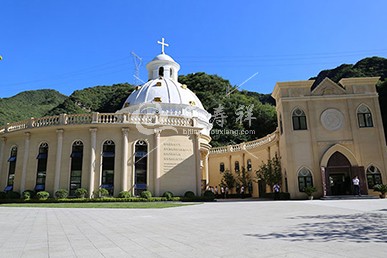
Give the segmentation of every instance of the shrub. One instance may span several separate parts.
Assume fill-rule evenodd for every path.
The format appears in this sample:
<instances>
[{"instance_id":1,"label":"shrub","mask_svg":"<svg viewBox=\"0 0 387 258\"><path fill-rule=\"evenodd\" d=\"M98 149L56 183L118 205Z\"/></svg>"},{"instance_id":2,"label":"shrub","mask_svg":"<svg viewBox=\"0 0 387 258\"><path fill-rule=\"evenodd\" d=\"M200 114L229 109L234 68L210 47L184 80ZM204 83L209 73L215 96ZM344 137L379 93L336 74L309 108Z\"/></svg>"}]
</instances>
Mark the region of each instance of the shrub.
<instances>
[{"instance_id":1,"label":"shrub","mask_svg":"<svg viewBox=\"0 0 387 258\"><path fill-rule=\"evenodd\" d=\"M0 193L0 199L6 199L6 193L2 191Z\"/></svg>"},{"instance_id":2,"label":"shrub","mask_svg":"<svg viewBox=\"0 0 387 258\"><path fill-rule=\"evenodd\" d=\"M20 199L20 195L21 196L19 192L12 191L8 191L7 193L6 191L6 198L9 199Z\"/></svg>"},{"instance_id":3,"label":"shrub","mask_svg":"<svg viewBox=\"0 0 387 258\"><path fill-rule=\"evenodd\" d=\"M194 192L190 191L186 191L184 195L185 198L194 198L195 196Z\"/></svg>"},{"instance_id":4,"label":"shrub","mask_svg":"<svg viewBox=\"0 0 387 258\"><path fill-rule=\"evenodd\" d=\"M118 194L118 198L130 198L131 197L131 193L128 191L122 191Z\"/></svg>"},{"instance_id":5,"label":"shrub","mask_svg":"<svg viewBox=\"0 0 387 258\"><path fill-rule=\"evenodd\" d=\"M88 191L84 188L79 188L75 190L75 196L78 198L85 198L85 197L88 193Z\"/></svg>"},{"instance_id":6,"label":"shrub","mask_svg":"<svg viewBox=\"0 0 387 258\"><path fill-rule=\"evenodd\" d=\"M206 190L203 195L204 197L209 198L215 199L215 195L212 191L208 190Z\"/></svg>"},{"instance_id":7,"label":"shrub","mask_svg":"<svg viewBox=\"0 0 387 258\"><path fill-rule=\"evenodd\" d=\"M93 192L94 196L94 198L103 198L109 196L109 191L107 189L103 188L99 188L99 189Z\"/></svg>"},{"instance_id":8,"label":"shrub","mask_svg":"<svg viewBox=\"0 0 387 258\"><path fill-rule=\"evenodd\" d=\"M150 199L152 197L152 193L149 191L145 191L141 192L140 198L141 196L141 198Z\"/></svg>"},{"instance_id":9,"label":"shrub","mask_svg":"<svg viewBox=\"0 0 387 258\"><path fill-rule=\"evenodd\" d=\"M29 200L35 197L35 191L31 190L25 190L24 192L23 190L22 196L24 200Z\"/></svg>"},{"instance_id":10,"label":"shrub","mask_svg":"<svg viewBox=\"0 0 387 258\"><path fill-rule=\"evenodd\" d=\"M68 191L65 189L59 189L59 190L55 192L55 197L59 199L63 199L68 197Z\"/></svg>"},{"instance_id":11,"label":"shrub","mask_svg":"<svg viewBox=\"0 0 387 258\"><path fill-rule=\"evenodd\" d=\"M168 201L172 200L173 196L174 196L172 192L168 191L164 192L162 196L166 198Z\"/></svg>"},{"instance_id":12,"label":"shrub","mask_svg":"<svg viewBox=\"0 0 387 258\"><path fill-rule=\"evenodd\" d=\"M39 191L41 192L36 193L36 197L40 200L47 200L50 195L47 191Z\"/></svg>"}]
</instances>

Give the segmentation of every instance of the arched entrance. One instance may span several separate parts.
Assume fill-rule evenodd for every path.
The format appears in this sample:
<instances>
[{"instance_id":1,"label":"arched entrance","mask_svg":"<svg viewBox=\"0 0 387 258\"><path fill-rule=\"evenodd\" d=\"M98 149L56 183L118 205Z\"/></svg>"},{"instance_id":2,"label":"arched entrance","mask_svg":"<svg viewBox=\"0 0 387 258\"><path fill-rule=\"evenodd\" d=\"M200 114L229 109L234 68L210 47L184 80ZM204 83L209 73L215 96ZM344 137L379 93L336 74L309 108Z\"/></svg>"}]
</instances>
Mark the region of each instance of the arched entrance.
<instances>
[{"instance_id":1,"label":"arched entrance","mask_svg":"<svg viewBox=\"0 0 387 258\"><path fill-rule=\"evenodd\" d=\"M345 195L351 193L351 165L349 161L343 154L339 152L335 152L329 159L327 168L328 174L328 186L330 190L331 195Z\"/></svg>"},{"instance_id":2,"label":"arched entrance","mask_svg":"<svg viewBox=\"0 0 387 258\"><path fill-rule=\"evenodd\" d=\"M348 156L344 154L350 154L346 152L343 153L339 150L332 151L333 147L331 150L326 152L322 160L321 167L322 176L323 180L323 189L324 195L353 195L352 177L358 176L360 180L360 189L362 194L368 194L368 189L367 189L365 176L364 167L360 166L357 166L357 163L354 164L355 160L353 156ZM339 145L334 148L340 147ZM347 149L342 149L345 151Z\"/></svg>"}]
</instances>

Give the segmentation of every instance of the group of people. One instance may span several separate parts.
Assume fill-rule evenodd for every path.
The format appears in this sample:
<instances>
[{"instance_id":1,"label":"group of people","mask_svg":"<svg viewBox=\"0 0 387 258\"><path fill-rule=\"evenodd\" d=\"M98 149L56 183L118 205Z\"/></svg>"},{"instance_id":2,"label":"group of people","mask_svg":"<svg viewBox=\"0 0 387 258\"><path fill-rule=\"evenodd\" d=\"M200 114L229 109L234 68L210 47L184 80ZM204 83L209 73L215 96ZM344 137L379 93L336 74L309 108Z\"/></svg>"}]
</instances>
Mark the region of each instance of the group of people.
<instances>
[{"instance_id":1,"label":"group of people","mask_svg":"<svg viewBox=\"0 0 387 258\"><path fill-rule=\"evenodd\" d=\"M212 187L214 186L208 186L206 190L213 192L217 199L218 198L224 198L224 199L228 198L228 196L230 192L229 188L227 186L225 187L221 186L219 192L218 186ZM236 191L239 193L241 198L245 198L245 188L243 185Z\"/></svg>"}]
</instances>

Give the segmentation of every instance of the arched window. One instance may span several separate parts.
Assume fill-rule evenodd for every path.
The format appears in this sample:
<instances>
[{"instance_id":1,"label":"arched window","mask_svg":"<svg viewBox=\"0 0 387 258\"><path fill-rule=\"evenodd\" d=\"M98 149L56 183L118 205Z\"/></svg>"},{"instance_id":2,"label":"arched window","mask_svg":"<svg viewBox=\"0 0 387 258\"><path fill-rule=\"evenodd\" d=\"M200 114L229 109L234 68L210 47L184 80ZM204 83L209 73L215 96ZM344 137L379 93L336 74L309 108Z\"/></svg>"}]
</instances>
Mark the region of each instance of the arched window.
<instances>
[{"instance_id":1,"label":"arched window","mask_svg":"<svg viewBox=\"0 0 387 258\"><path fill-rule=\"evenodd\" d=\"M106 140L103 145L102 162L102 173L101 184L101 188L104 188L108 190L110 195L113 195L114 191L114 180L115 158L115 143L111 140Z\"/></svg>"},{"instance_id":2,"label":"arched window","mask_svg":"<svg viewBox=\"0 0 387 258\"><path fill-rule=\"evenodd\" d=\"M220 168L219 168L221 173L223 173L225 170L225 166L223 162L220 163Z\"/></svg>"},{"instance_id":3,"label":"arched window","mask_svg":"<svg viewBox=\"0 0 387 258\"><path fill-rule=\"evenodd\" d=\"M48 143L42 143L39 148L39 153L37 157L38 161L37 172L36 182L35 191L44 191L45 189L45 185L47 169L48 148Z\"/></svg>"},{"instance_id":4,"label":"arched window","mask_svg":"<svg viewBox=\"0 0 387 258\"><path fill-rule=\"evenodd\" d=\"M162 76L160 77L164 76L164 67L160 67L159 70L159 76Z\"/></svg>"},{"instance_id":5,"label":"arched window","mask_svg":"<svg viewBox=\"0 0 387 258\"><path fill-rule=\"evenodd\" d=\"M283 127L282 116L280 113L279 118L280 133L282 136L283 133Z\"/></svg>"},{"instance_id":6,"label":"arched window","mask_svg":"<svg viewBox=\"0 0 387 258\"><path fill-rule=\"evenodd\" d=\"M312 174L310 170L304 167L305 168L300 169L300 170L298 173L298 180L299 190L300 192L304 192L305 191L305 187L312 186L313 186L313 183Z\"/></svg>"},{"instance_id":7,"label":"arched window","mask_svg":"<svg viewBox=\"0 0 387 258\"><path fill-rule=\"evenodd\" d=\"M240 170L239 161L235 161L235 172L239 172Z\"/></svg>"},{"instance_id":8,"label":"arched window","mask_svg":"<svg viewBox=\"0 0 387 258\"><path fill-rule=\"evenodd\" d=\"M140 195L142 191L143 191L147 190L147 170L148 164L147 166L148 151L147 144L144 140L140 140L136 142L135 147L135 195Z\"/></svg>"},{"instance_id":9,"label":"arched window","mask_svg":"<svg viewBox=\"0 0 387 258\"><path fill-rule=\"evenodd\" d=\"M72 146L71 159L70 183L69 190L70 188L69 195L69 196L73 196L75 195L75 191L79 188L81 188L82 166L83 162L83 150L84 146L82 141L75 141Z\"/></svg>"},{"instance_id":10,"label":"arched window","mask_svg":"<svg viewBox=\"0 0 387 258\"><path fill-rule=\"evenodd\" d=\"M170 78L173 78L173 70L174 69L170 68Z\"/></svg>"},{"instance_id":11,"label":"arched window","mask_svg":"<svg viewBox=\"0 0 387 258\"><path fill-rule=\"evenodd\" d=\"M382 184L382 179L380 170L376 167L372 165L367 168L367 179L368 189L373 189L374 186L378 184Z\"/></svg>"},{"instance_id":12,"label":"arched window","mask_svg":"<svg viewBox=\"0 0 387 258\"><path fill-rule=\"evenodd\" d=\"M247 171L251 171L252 169L252 164L250 159L248 159L247 162Z\"/></svg>"},{"instance_id":13,"label":"arched window","mask_svg":"<svg viewBox=\"0 0 387 258\"><path fill-rule=\"evenodd\" d=\"M357 111L358 123L360 128L371 127L373 127L372 115L371 112L368 107L362 104L363 105L360 105Z\"/></svg>"},{"instance_id":14,"label":"arched window","mask_svg":"<svg viewBox=\"0 0 387 258\"><path fill-rule=\"evenodd\" d=\"M296 130L307 130L307 125L306 116L304 111L298 108L293 111L292 115L293 129Z\"/></svg>"},{"instance_id":15,"label":"arched window","mask_svg":"<svg viewBox=\"0 0 387 258\"><path fill-rule=\"evenodd\" d=\"M15 174L16 163L17 153L17 147L15 146L14 145L11 149L11 151L10 156L8 160L9 164L8 175L7 185L4 191L12 191L13 189Z\"/></svg>"}]
</instances>

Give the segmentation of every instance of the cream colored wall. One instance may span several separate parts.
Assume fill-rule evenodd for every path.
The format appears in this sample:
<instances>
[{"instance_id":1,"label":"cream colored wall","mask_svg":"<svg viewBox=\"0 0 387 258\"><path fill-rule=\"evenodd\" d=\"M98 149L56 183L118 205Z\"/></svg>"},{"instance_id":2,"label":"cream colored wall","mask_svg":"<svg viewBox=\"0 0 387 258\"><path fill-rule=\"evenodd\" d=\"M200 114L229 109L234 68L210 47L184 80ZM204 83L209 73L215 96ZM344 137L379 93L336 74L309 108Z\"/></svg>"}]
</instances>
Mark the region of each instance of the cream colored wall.
<instances>
[{"instance_id":1,"label":"cream colored wall","mask_svg":"<svg viewBox=\"0 0 387 258\"><path fill-rule=\"evenodd\" d=\"M252 168L248 173L253 180L253 197L258 197L258 185L256 176L256 172L262 164L262 163L266 163L268 159L274 157L275 154L279 155L278 145L276 140L268 144L262 145L252 149L243 149L239 151L234 152L216 153L210 153L209 158L209 172L210 170L209 186L218 186L219 189L223 174L220 170L220 164L222 161L225 165L225 171L230 170L233 174L236 179L237 174L235 172L235 161L239 161L240 171L244 166L247 170L247 160L250 159L251 160ZM232 193L236 193L236 188L232 189ZM270 192L270 189L266 190Z\"/></svg>"}]
</instances>

